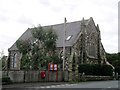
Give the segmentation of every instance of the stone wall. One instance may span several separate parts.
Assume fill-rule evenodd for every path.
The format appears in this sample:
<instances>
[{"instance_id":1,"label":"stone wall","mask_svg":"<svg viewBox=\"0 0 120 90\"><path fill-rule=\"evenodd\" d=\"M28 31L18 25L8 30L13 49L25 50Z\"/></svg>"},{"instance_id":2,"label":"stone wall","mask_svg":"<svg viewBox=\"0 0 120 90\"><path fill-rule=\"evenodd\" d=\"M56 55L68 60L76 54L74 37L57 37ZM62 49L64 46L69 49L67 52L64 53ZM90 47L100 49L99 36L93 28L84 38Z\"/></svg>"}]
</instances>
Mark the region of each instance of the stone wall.
<instances>
[{"instance_id":1,"label":"stone wall","mask_svg":"<svg viewBox=\"0 0 120 90\"><path fill-rule=\"evenodd\" d=\"M23 82L24 80L24 71L10 71L9 70L8 75L10 78L12 82Z\"/></svg>"},{"instance_id":2,"label":"stone wall","mask_svg":"<svg viewBox=\"0 0 120 90\"><path fill-rule=\"evenodd\" d=\"M54 81L59 81L59 82L63 80L63 72L62 71L58 71L58 73L56 73L56 71L48 71L50 72L46 71L45 70L46 75L45 78L41 78L41 71L29 71L31 70L27 71L21 71L17 70L19 71L2 71L2 77L4 77L9 76L11 80L13 83L18 82L54 82L52 81L56 82ZM68 71L64 71L64 81L68 81L68 77L69 79L68 75ZM56 77L57 75L58 74L58 78Z\"/></svg>"},{"instance_id":3,"label":"stone wall","mask_svg":"<svg viewBox=\"0 0 120 90\"><path fill-rule=\"evenodd\" d=\"M82 81L100 81L113 80L113 77L111 76L96 76L84 75L85 76L80 76L79 80Z\"/></svg>"}]
</instances>

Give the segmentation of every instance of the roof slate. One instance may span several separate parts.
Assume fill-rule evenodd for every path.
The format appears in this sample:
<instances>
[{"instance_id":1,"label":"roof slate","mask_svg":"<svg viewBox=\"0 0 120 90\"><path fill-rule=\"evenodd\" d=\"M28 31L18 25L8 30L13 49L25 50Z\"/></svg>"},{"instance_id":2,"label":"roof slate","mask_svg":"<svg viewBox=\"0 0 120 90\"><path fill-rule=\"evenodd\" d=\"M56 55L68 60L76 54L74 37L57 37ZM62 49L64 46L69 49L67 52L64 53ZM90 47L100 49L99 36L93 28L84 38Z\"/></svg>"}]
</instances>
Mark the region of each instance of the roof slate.
<instances>
[{"instance_id":1,"label":"roof slate","mask_svg":"<svg viewBox=\"0 0 120 90\"><path fill-rule=\"evenodd\" d=\"M72 22L66 23L66 38L71 35L72 35L71 39L67 41L66 42L65 46L72 46L74 42L79 34L81 30L81 21L74 21L76 22ZM47 28L51 27L52 26L52 27L58 36L57 42L55 43L57 43L57 47L63 47L63 43L64 37L63 38L64 34L63 36L64 32L64 23L60 24L52 25L47 26L43 26L44 29ZM23 40L32 39L30 40L34 39L31 33L31 30L33 30L28 28L21 36L18 40ZM11 50L18 50L16 46L16 42L8 49ZM85 20L85 22L86 24L88 20Z\"/></svg>"}]
</instances>

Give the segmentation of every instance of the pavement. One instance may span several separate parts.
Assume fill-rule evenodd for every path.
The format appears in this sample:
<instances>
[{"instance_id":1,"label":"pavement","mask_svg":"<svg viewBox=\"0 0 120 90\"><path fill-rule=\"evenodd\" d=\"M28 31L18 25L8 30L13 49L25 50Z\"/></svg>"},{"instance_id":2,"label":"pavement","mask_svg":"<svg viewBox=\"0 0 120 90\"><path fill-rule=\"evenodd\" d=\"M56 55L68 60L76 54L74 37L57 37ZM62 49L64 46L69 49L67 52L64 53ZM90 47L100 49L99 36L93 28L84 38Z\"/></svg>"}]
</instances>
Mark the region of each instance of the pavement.
<instances>
[{"instance_id":1,"label":"pavement","mask_svg":"<svg viewBox=\"0 0 120 90\"><path fill-rule=\"evenodd\" d=\"M73 89L71 90L75 89L74 90L78 88L80 89L78 90L120 90L120 82L116 80L112 80L108 81L98 81L82 82L77 83L63 82L46 82L40 83L42 82L38 83L20 83L7 85L3 85L3 89L1 90L34 90L49 89L51 90L56 89L54 90L59 89L63 89L67 90L68 88L68 90Z\"/></svg>"},{"instance_id":2,"label":"pavement","mask_svg":"<svg viewBox=\"0 0 120 90\"><path fill-rule=\"evenodd\" d=\"M31 87L36 87L47 86L56 85L69 84L73 84L70 82L34 82L32 83L15 83L4 85L2 85L2 88L6 89L7 88L19 88L24 87L22 88Z\"/></svg>"}]
</instances>

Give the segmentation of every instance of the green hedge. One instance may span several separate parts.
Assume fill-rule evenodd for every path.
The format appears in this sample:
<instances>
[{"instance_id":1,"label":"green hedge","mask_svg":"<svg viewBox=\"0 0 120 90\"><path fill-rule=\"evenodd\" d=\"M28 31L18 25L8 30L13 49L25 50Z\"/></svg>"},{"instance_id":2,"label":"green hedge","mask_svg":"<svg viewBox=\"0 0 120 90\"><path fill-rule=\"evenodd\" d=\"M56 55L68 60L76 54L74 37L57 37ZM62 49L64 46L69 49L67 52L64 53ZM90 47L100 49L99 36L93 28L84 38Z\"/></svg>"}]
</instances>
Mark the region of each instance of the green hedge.
<instances>
[{"instance_id":1,"label":"green hedge","mask_svg":"<svg viewBox=\"0 0 120 90\"><path fill-rule=\"evenodd\" d=\"M79 73L83 73L83 72L87 75L91 75L104 76L112 76L112 71L113 73L112 67L108 65L104 65L94 64L83 64L79 65L79 66L78 70L79 68Z\"/></svg>"},{"instance_id":2,"label":"green hedge","mask_svg":"<svg viewBox=\"0 0 120 90\"><path fill-rule=\"evenodd\" d=\"M2 77L2 82L11 82L10 77Z\"/></svg>"},{"instance_id":3,"label":"green hedge","mask_svg":"<svg viewBox=\"0 0 120 90\"><path fill-rule=\"evenodd\" d=\"M120 74L120 66L116 66L115 69L116 74L118 71L119 76Z\"/></svg>"}]
</instances>

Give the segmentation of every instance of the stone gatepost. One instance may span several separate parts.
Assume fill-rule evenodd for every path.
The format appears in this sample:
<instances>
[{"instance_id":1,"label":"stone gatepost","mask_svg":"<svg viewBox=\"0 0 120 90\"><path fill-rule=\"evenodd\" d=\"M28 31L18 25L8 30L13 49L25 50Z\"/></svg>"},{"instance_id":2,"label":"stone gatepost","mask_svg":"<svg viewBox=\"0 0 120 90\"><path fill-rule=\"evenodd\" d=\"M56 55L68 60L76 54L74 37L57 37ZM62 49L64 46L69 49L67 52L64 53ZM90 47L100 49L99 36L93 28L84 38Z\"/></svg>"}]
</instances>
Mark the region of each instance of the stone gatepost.
<instances>
[{"instance_id":1,"label":"stone gatepost","mask_svg":"<svg viewBox=\"0 0 120 90\"><path fill-rule=\"evenodd\" d=\"M75 81L78 81L79 77L78 79L78 73L79 75L78 70L78 65L76 65L75 70Z\"/></svg>"},{"instance_id":2,"label":"stone gatepost","mask_svg":"<svg viewBox=\"0 0 120 90\"><path fill-rule=\"evenodd\" d=\"M73 54L74 53L72 53L69 60L69 69L68 67L69 75L69 81L72 81L73 76L72 67Z\"/></svg>"},{"instance_id":3,"label":"stone gatepost","mask_svg":"<svg viewBox=\"0 0 120 90\"><path fill-rule=\"evenodd\" d=\"M79 75L78 70L78 56L76 52L75 55L75 65L76 63L75 68L75 81L78 81L79 77L78 79L78 73Z\"/></svg>"},{"instance_id":4,"label":"stone gatepost","mask_svg":"<svg viewBox=\"0 0 120 90\"><path fill-rule=\"evenodd\" d=\"M76 54L72 53L69 60L69 70L68 68L69 74L69 81L74 81L72 80L77 81L78 79L78 73L79 75L78 70L78 59ZM73 71L72 63L73 65L73 58L75 54L75 71L73 73L72 69Z\"/></svg>"}]
</instances>

